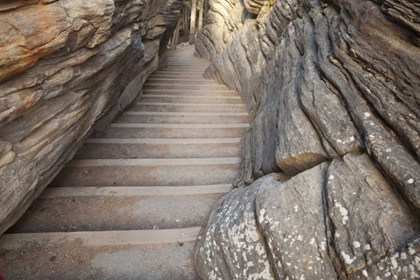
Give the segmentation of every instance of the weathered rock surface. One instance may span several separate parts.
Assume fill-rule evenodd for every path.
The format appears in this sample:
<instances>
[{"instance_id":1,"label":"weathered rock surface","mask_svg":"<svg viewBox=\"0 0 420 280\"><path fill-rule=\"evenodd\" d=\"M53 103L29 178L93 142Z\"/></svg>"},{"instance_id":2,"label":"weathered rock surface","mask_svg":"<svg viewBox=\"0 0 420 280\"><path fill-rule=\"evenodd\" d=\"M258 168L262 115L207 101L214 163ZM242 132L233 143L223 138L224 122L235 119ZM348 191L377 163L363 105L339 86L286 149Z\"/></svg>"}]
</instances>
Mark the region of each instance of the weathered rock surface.
<instances>
[{"instance_id":1,"label":"weathered rock surface","mask_svg":"<svg viewBox=\"0 0 420 280\"><path fill-rule=\"evenodd\" d=\"M0 234L20 217L34 199L72 157L78 147L95 127L100 129L110 122L115 116L136 99L146 78L164 62L167 40L180 14L183 1L111 0L100 0L88 1L76 0L36 1L8 1L0 3L0 206Z\"/></svg>"},{"instance_id":2,"label":"weathered rock surface","mask_svg":"<svg viewBox=\"0 0 420 280\"><path fill-rule=\"evenodd\" d=\"M255 200L259 193L272 188L279 184L283 176L281 174L273 173L258 180L248 188L234 190L219 201L216 205L210 217L208 226L200 240L196 263L200 276L204 279L269 279L273 277L273 273L269 265L268 254L264 238L258 229L256 218Z\"/></svg>"},{"instance_id":3,"label":"weathered rock surface","mask_svg":"<svg viewBox=\"0 0 420 280\"><path fill-rule=\"evenodd\" d=\"M205 233L209 241L202 241L198 249L198 260L230 241L221 233L236 211L253 200L258 216L248 216L258 224L258 236L264 237L266 246L261 260L268 260L274 279L382 279L417 279L420 270L418 246L420 211L420 28L420 8L412 1L295 0L259 1L236 0L232 1L211 1L207 24L197 40L195 53L213 62L205 73L239 92L254 120L245 138L242 174L236 184L242 188L233 192L219 202L224 209L216 208ZM274 172L281 172L293 178L268 189L260 189L257 193L247 190ZM231 264L231 256L220 254L225 270L251 271L244 257ZM216 275L212 266L203 265L198 267L203 276ZM242 279L233 273L222 279ZM243 240L242 249L255 244ZM236 201L236 205L232 206L226 201Z\"/></svg>"},{"instance_id":4,"label":"weathered rock surface","mask_svg":"<svg viewBox=\"0 0 420 280\"><path fill-rule=\"evenodd\" d=\"M326 232L323 209L323 188L324 174L328 165L323 163L290 179L277 187L263 193L257 198L256 205L258 220L268 244L272 266L277 279L316 279L320 277L327 279L337 278L331 260L328 258Z\"/></svg>"},{"instance_id":5,"label":"weathered rock surface","mask_svg":"<svg viewBox=\"0 0 420 280\"><path fill-rule=\"evenodd\" d=\"M419 217L412 213L404 200L394 193L392 188L367 155L347 155L342 159L336 159L330 164L322 163L289 179L276 173L264 176L248 187L235 189L219 201L211 216L207 227L198 245L197 254L197 267L201 277L206 279L357 279L367 273L372 276L386 275L417 275L420 271L420 258L418 252L418 241L412 241L419 237ZM377 272L376 266L385 267L386 271ZM411 252L409 259L406 250ZM399 258L399 264L394 260Z\"/></svg>"}]
</instances>

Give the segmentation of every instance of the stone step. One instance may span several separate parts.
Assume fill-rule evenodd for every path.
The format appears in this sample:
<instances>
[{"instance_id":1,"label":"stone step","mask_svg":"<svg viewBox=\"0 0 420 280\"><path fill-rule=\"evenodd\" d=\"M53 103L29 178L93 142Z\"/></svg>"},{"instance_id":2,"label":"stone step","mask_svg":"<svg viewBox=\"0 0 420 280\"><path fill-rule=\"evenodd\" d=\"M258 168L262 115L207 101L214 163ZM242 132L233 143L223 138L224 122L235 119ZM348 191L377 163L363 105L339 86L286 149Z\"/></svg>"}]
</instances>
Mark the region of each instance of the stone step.
<instances>
[{"instance_id":1,"label":"stone step","mask_svg":"<svg viewBox=\"0 0 420 280\"><path fill-rule=\"evenodd\" d=\"M213 80L206 79L203 77L203 73L189 73L185 74L183 73L165 72L159 72L161 73L156 73L151 75L149 78L163 78L178 79L176 78L185 79L201 79L207 81L211 81Z\"/></svg>"},{"instance_id":2,"label":"stone step","mask_svg":"<svg viewBox=\"0 0 420 280\"><path fill-rule=\"evenodd\" d=\"M79 231L106 231L129 230L173 229L205 226L207 220L213 206L223 193L214 194L174 195L140 195L133 192L129 195L127 189L130 187L125 187L125 195L120 196L117 191L118 187L112 187L114 195L69 196L41 197L35 200L23 217L7 232L10 233L70 232ZM79 189L92 189L92 187L79 187ZM61 190L70 188L57 188ZM171 187L175 190L179 187ZM103 192L111 192L103 189ZM97 188L104 189L109 187Z\"/></svg>"},{"instance_id":3,"label":"stone step","mask_svg":"<svg viewBox=\"0 0 420 280\"><path fill-rule=\"evenodd\" d=\"M72 197L84 197L99 196L103 197L112 196L160 196L187 195L212 194L223 194L229 192L232 188L232 184L220 184L218 185L181 186L145 186L141 187L131 186L127 186L83 187L51 187L47 188L41 193L40 198Z\"/></svg>"},{"instance_id":4,"label":"stone step","mask_svg":"<svg viewBox=\"0 0 420 280\"><path fill-rule=\"evenodd\" d=\"M204 73L204 71L210 66L208 65L199 65L201 64L191 65L173 64L167 64L166 66L160 69L160 71L166 71L176 69L180 71L187 70L194 70L198 72Z\"/></svg>"},{"instance_id":5,"label":"stone step","mask_svg":"<svg viewBox=\"0 0 420 280\"><path fill-rule=\"evenodd\" d=\"M221 85L216 83L209 85L186 84L174 83L170 84L152 83L147 83L143 86L145 90L150 89L159 89L163 90L168 89L189 90L206 90L211 92L213 90L228 90L228 89L225 85Z\"/></svg>"},{"instance_id":6,"label":"stone step","mask_svg":"<svg viewBox=\"0 0 420 280\"><path fill-rule=\"evenodd\" d=\"M185 70L190 71L194 71L201 72L203 73L207 68L208 67L198 66L190 66L172 65L168 65L161 69L163 71L172 71L170 70L183 71Z\"/></svg>"},{"instance_id":7,"label":"stone step","mask_svg":"<svg viewBox=\"0 0 420 280\"><path fill-rule=\"evenodd\" d=\"M226 96L239 97L235 91L227 90L181 90L174 89L170 90L152 89L148 89L143 92L144 96L151 94L164 95L180 95L185 96L189 95L196 96Z\"/></svg>"},{"instance_id":8,"label":"stone step","mask_svg":"<svg viewBox=\"0 0 420 280\"><path fill-rule=\"evenodd\" d=\"M199 63L204 64L210 65L210 61L203 59L195 57L188 58L188 60L175 58L176 57L168 57L166 63L170 63L187 64L191 64L191 65Z\"/></svg>"},{"instance_id":9,"label":"stone step","mask_svg":"<svg viewBox=\"0 0 420 280\"><path fill-rule=\"evenodd\" d=\"M213 139L119 139L100 139L90 138L78 151L75 156L76 159L114 159L159 158L196 158L229 157L237 157L241 156L241 138Z\"/></svg>"},{"instance_id":10,"label":"stone step","mask_svg":"<svg viewBox=\"0 0 420 280\"><path fill-rule=\"evenodd\" d=\"M161 76L159 75L169 76L173 76L177 77L178 76L182 76L188 78L201 78L205 79L203 77L204 72L196 71L190 71L187 73L185 73L185 71L163 71L160 70L153 73L150 77Z\"/></svg>"},{"instance_id":11,"label":"stone step","mask_svg":"<svg viewBox=\"0 0 420 280\"><path fill-rule=\"evenodd\" d=\"M58 175L51 184L52 187L93 186L175 186L198 185L232 184L236 177L240 166L240 158L234 157L228 158L207 158L185 159L104 159L72 160Z\"/></svg>"},{"instance_id":12,"label":"stone step","mask_svg":"<svg viewBox=\"0 0 420 280\"><path fill-rule=\"evenodd\" d=\"M148 138L158 139L161 138L165 139L170 138L180 139L185 138L234 138L241 137L248 128L249 124L148 124L126 123L113 123L107 130L100 132L95 132L91 137L98 138L139 138L143 139Z\"/></svg>"},{"instance_id":13,"label":"stone step","mask_svg":"<svg viewBox=\"0 0 420 280\"><path fill-rule=\"evenodd\" d=\"M132 109L133 111L152 112L179 112L192 113L196 112L217 113L234 113L241 112L246 113L246 108L241 104L214 104L184 103L180 103L146 102L138 102Z\"/></svg>"},{"instance_id":14,"label":"stone step","mask_svg":"<svg viewBox=\"0 0 420 280\"><path fill-rule=\"evenodd\" d=\"M186 62L181 60L174 60L168 59L166 65L180 65L187 66L192 65L209 66L210 64L210 62L208 61L190 61Z\"/></svg>"},{"instance_id":15,"label":"stone step","mask_svg":"<svg viewBox=\"0 0 420 280\"><path fill-rule=\"evenodd\" d=\"M150 102L169 103L201 103L208 104L206 103L216 104L214 103L221 104L242 104L242 101L239 96L228 96L218 97L213 95L205 96L191 96L179 95L175 96L159 94L148 94L141 97L141 102L147 102L152 103Z\"/></svg>"},{"instance_id":16,"label":"stone step","mask_svg":"<svg viewBox=\"0 0 420 280\"><path fill-rule=\"evenodd\" d=\"M153 280L176 279L194 280L199 279L195 273L193 257L194 243L200 230L199 226L194 228L166 230L90 232L7 234L0 237L0 250L2 254L0 261L1 270L6 274L7 279L23 279L28 280L51 279L69 280L76 279L132 279Z\"/></svg>"},{"instance_id":17,"label":"stone step","mask_svg":"<svg viewBox=\"0 0 420 280\"><path fill-rule=\"evenodd\" d=\"M182 75L178 73L169 73L163 72L159 74L153 74L148 78L152 78L167 79L165 78L174 79L178 79L176 78L185 79L191 79L189 78L196 79L201 79L207 81L212 81L204 78L203 79L202 73L198 74L182 74ZM217 83L216 81L215 83Z\"/></svg>"},{"instance_id":18,"label":"stone step","mask_svg":"<svg viewBox=\"0 0 420 280\"><path fill-rule=\"evenodd\" d=\"M146 82L145 85L152 84L158 84L156 83L163 84L168 84L181 83L185 85L196 84L207 86L208 85L221 85L216 82L212 80L207 80L203 78L191 78L171 77L165 77L161 78L155 77L149 77Z\"/></svg>"},{"instance_id":19,"label":"stone step","mask_svg":"<svg viewBox=\"0 0 420 280\"><path fill-rule=\"evenodd\" d=\"M173 65L190 66L209 66L210 64L210 62L208 61L188 61L188 62L180 60L167 60L166 63L166 65Z\"/></svg>"},{"instance_id":20,"label":"stone step","mask_svg":"<svg viewBox=\"0 0 420 280\"><path fill-rule=\"evenodd\" d=\"M214 114L210 113L189 113L154 112L135 112L130 111L123 113L124 114L115 121L118 123L161 123L190 124L226 124L245 123L249 123L251 117L246 113L224 113L229 115L223 115L223 113L218 113Z\"/></svg>"},{"instance_id":21,"label":"stone step","mask_svg":"<svg viewBox=\"0 0 420 280\"><path fill-rule=\"evenodd\" d=\"M156 72L176 73L182 73L187 74L185 73L200 74L204 74L205 70L206 69L197 71L196 69L180 69L182 70L176 69L169 69L165 68L167 69L162 69Z\"/></svg>"},{"instance_id":22,"label":"stone step","mask_svg":"<svg viewBox=\"0 0 420 280\"><path fill-rule=\"evenodd\" d=\"M53 246L65 242L81 241L86 246L108 246L131 245L138 245L162 243L169 243L188 242L196 240L201 227L194 227L190 228L171 229L153 230L101 231L93 231L85 232L81 231L69 232L59 232L31 233L9 234L4 234L0 236L0 248L6 250L13 250L27 247L27 242L42 244L45 246Z\"/></svg>"},{"instance_id":23,"label":"stone step","mask_svg":"<svg viewBox=\"0 0 420 280\"><path fill-rule=\"evenodd\" d=\"M192 65L210 65L210 62L206 60L188 60L190 61L182 60L177 60L169 59L166 61L166 65L170 65L174 64L179 65L187 65L185 66Z\"/></svg>"}]
</instances>

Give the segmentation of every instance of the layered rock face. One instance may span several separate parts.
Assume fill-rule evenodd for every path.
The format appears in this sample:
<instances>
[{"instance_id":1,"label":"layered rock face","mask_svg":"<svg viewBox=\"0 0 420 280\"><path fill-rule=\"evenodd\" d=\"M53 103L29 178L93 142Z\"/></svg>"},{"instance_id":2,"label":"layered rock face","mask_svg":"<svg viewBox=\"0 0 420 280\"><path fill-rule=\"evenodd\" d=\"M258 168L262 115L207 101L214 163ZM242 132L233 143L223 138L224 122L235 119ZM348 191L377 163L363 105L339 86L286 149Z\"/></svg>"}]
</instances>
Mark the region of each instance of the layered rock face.
<instances>
[{"instance_id":1,"label":"layered rock face","mask_svg":"<svg viewBox=\"0 0 420 280\"><path fill-rule=\"evenodd\" d=\"M26 1L1 1L0 6L0 210L0 234L16 221L43 189L72 157L79 146L95 127L100 129L108 124L120 112L137 98L145 80L164 61L167 42L180 15L182 1L157 0L95 0L91 1L75 0L30 0Z\"/></svg>"},{"instance_id":2,"label":"layered rock face","mask_svg":"<svg viewBox=\"0 0 420 280\"><path fill-rule=\"evenodd\" d=\"M206 25L196 44L196 54L213 61L205 75L218 79L240 93L254 119L245 137L242 175L237 182L238 188L224 197L215 208L197 248L197 264L200 275L205 279L418 279L420 275L420 69L420 6L413 1L311 0L280 0L274 1L222 0L211 2Z\"/></svg>"}]
</instances>

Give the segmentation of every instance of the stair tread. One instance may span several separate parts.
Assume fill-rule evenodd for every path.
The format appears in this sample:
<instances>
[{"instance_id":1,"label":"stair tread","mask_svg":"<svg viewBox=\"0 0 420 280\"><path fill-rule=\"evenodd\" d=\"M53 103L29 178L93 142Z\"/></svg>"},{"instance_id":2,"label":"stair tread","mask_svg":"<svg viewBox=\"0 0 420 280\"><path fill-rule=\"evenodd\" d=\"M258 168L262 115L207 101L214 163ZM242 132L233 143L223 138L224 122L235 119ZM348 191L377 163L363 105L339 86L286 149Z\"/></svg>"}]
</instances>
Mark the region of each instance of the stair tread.
<instances>
[{"instance_id":1,"label":"stair tread","mask_svg":"<svg viewBox=\"0 0 420 280\"><path fill-rule=\"evenodd\" d=\"M111 141L91 141L84 144L77 152L74 159L123 159L158 158L162 159L167 158L204 158L237 157L241 156L241 150L242 144L240 139L227 140L209 139L212 141L199 141L207 139L168 139L171 140L181 140L179 141L163 141L164 139L156 139L160 141L153 142L151 138L146 142L136 141L141 139L111 139ZM108 140L108 138L100 138L94 140Z\"/></svg>"},{"instance_id":2,"label":"stair tread","mask_svg":"<svg viewBox=\"0 0 420 280\"><path fill-rule=\"evenodd\" d=\"M102 231L56 232L28 233L4 234L0 237L0 248L7 249L13 249L24 248L28 242L36 242L48 246L48 244L56 244L66 242L73 242L77 240L82 241L84 245L97 246L135 245L161 243L187 242L196 240L197 237L202 227L193 227L191 228L152 230Z\"/></svg>"},{"instance_id":3,"label":"stair tread","mask_svg":"<svg viewBox=\"0 0 420 280\"><path fill-rule=\"evenodd\" d=\"M146 191L135 188L136 192L125 187L123 195L118 195L118 187L107 191L108 195L85 195L93 192L86 193L82 196L57 196L41 197L34 201L32 205L24 215L7 233L63 232L84 231L144 230L159 229L174 229L204 226L213 206L224 193L183 194L174 192L170 195L156 194L157 190L153 193L151 187L147 195L141 195ZM70 189L80 193L86 188ZM171 187L175 190L182 187Z\"/></svg>"},{"instance_id":4,"label":"stair tread","mask_svg":"<svg viewBox=\"0 0 420 280\"><path fill-rule=\"evenodd\" d=\"M160 86L165 87L169 86L176 87L181 87L185 89L187 89L187 87L200 88L220 88L228 88L224 85L223 85L216 83L208 85L200 85L182 84L178 84L174 83L170 84L164 84L155 82L151 83L146 82L145 85L146 88L153 86Z\"/></svg>"},{"instance_id":5,"label":"stair tread","mask_svg":"<svg viewBox=\"0 0 420 280\"><path fill-rule=\"evenodd\" d=\"M159 166L192 165L204 165L227 164L236 164L241 162L241 158L237 157L231 157L229 158L196 158L174 159L87 159L73 160L68 163L65 168L85 167L94 166Z\"/></svg>"},{"instance_id":6,"label":"stair tread","mask_svg":"<svg viewBox=\"0 0 420 280\"><path fill-rule=\"evenodd\" d=\"M114 122L119 123L131 123L164 124L234 124L249 123L250 116L246 115L228 116L218 115L209 116L203 115L196 115L198 116L190 115L166 115L152 114L148 115L144 114L140 115L132 114L124 114Z\"/></svg>"},{"instance_id":7,"label":"stair tread","mask_svg":"<svg viewBox=\"0 0 420 280\"><path fill-rule=\"evenodd\" d=\"M239 99L227 98L207 97L209 96L193 97L176 95L174 96L165 96L161 97L157 96L151 96L147 94L142 96L141 102L151 102L156 103L154 102L165 103L177 103L190 104L188 103L197 104L233 104L231 105L238 104L242 104L242 101Z\"/></svg>"},{"instance_id":8,"label":"stair tread","mask_svg":"<svg viewBox=\"0 0 420 280\"><path fill-rule=\"evenodd\" d=\"M157 102L137 102L137 105L159 106L178 106L197 107L244 107L244 105L242 104L216 104L208 103L204 104L198 103L177 103Z\"/></svg>"},{"instance_id":9,"label":"stair tread","mask_svg":"<svg viewBox=\"0 0 420 280\"><path fill-rule=\"evenodd\" d=\"M238 104L224 104L220 105L216 104L201 104L195 105L191 103L177 103L179 104L171 103L161 103L156 102L152 103L138 103L134 105L131 109L131 111L154 112L168 112L199 113L242 113L246 112L246 108L243 106L231 106L234 105L240 105Z\"/></svg>"},{"instance_id":10,"label":"stair tread","mask_svg":"<svg viewBox=\"0 0 420 280\"><path fill-rule=\"evenodd\" d=\"M39 239L27 238L31 243L18 244L17 249L4 251L3 256L0 260L2 271L6 273L7 279L23 279L27 280L50 279L131 279L154 280L172 279L195 280L199 279L195 272L193 259L194 241L166 243L142 244L138 245L128 244L112 246L94 246L86 245L78 239L67 241L70 237L58 243L50 242L38 243ZM63 236L55 235L57 240ZM198 227L192 234L198 233Z\"/></svg>"},{"instance_id":11,"label":"stair tread","mask_svg":"<svg viewBox=\"0 0 420 280\"><path fill-rule=\"evenodd\" d=\"M240 143L242 138L222 138L190 139L123 139L101 138L91 138L87 139L86 143L105 144L146 144L144 143L151 144L205 144L226 143Z\"/></svg>"},{"instance_id":12,"label":"stair tread","mask_svg":"<svg viewBox=\"0 0 420 280\"><path fill-rule=\"evenodd\" d=\"M232 127L234 126L226 127L194 127L180 126L176 127L174 126L170 127L144 126L126 125L128 126L111 126L103 132L96 132L91 136L97 138L146 138L150 139L153 138L157 139L170 138L176 139L195 138L234 138L241 137L248 128L246 127Z\"/></svg>"},{"instance_id":13,"label":"stair tread","mask_svg":"<svg viewBox=\"0 0 420 280\"><path fill-rule=\"evenodd\" d=\"M232 188L232 184L220 184L216 185L183 186L110 186L94 187L96 186L88 187L66 187L46 188L40 196L41 198L64 197L96 196L143 196L172 195L183 195L206 194L211 194L224 193Z\"/></svg>"},{"instance_id":14,"label":"stair tread","mask_svg":"<svg viewBox=\"0 0 420 280\"><path fill-rule=\"evenodd\" d=\"M108 186L112 185L119 186L174 186L197 185L232 184L236 178L239 171L240 166L238 157L230 162L223 161L218 164L213 161L206 164L202 164L196 160L194 164L186 164L182 161L179 165L170 164L168 160L163 159L164 163L158 161L161 159L122 159L120 164L111 159L102 160L82 160L86 161L71 167L72 162L60 172L50 185L51 187L94 186ZM154 165L145 164L139 166L138 161L158 162ZM171 161L175 161L179 159L171 159Z\"/></svg>"},{"instance_id":15,"label":"stair tread","mask_svg":"<svg viewBox=\"0 0 420 280\"><path fill-rule=\"evenodd\" d=\"M177 96L171 95L153 94L146 94L142 96L144 97L153 98L164 98L162 97L169 98L176 98L174 99L181 98L202 99L232 99L239 100L242 99L238 96L220 96L216 95L200 96L182 95L175 95Z\"/></svg>"},{"instance_id":16,"label":"stair tread","mask_svg":"<svg viewBox=\"0 0 420 280\"><path fill-rule=\"evenodd\" d=\"M151 116L149 115L158 116L249 116L248 113L242 112L232 113L218 112L214 113L208 112L204 113L192 112L154 112L134 111L127 111L122 114L124 115L146 115Z\"/></svg>"},{"instance_id":17,"label":"stair tread","mask_svg":"<svg viewBox=\"0 0 420 280\"><path fill-rule=\"evenodd\" d=\"M153 124L147 123L113 123L109 126L115 128L187 128L191 129L198 128L244 128L249 127L249 124L245 123L233 124L173 124L151 123Z\"/></svg>"},{"instance_id":18,"label":"stair tread","mask_svg":"<svg viewBox=\"0 0 420 280\"><path fill-rule=\"evenodd\" d=\"M208 90L204 89L163 89L165 90L159 89L144 89L145 92L156 92L160 91L171 92L209 92ZM236 92L227 88L223 89L212 89L211 93L220 92L236 93Z\"/></svg>"}]
</instances>

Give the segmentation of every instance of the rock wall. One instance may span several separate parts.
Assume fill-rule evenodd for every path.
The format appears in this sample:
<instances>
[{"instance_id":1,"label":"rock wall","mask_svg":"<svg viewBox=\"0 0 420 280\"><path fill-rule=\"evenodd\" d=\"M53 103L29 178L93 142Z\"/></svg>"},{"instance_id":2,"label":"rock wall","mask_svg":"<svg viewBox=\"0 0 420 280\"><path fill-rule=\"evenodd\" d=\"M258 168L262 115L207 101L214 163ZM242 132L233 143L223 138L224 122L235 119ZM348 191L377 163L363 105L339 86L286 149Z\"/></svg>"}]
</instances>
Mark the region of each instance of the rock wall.
<instances>
[{"instance_id":1,"label":"rock wall","mask_svg":"<svg viewBox=\"0 0 420 280\"><path fill-rule=\"evenodd\" d=\"M420 279L420 38L420 6L413 1L393 0L279 0L275 1L239 0L212 0L206 26L196 41L196 54L213 62L205 73L239 92L254 120L245 137L242 174L236 183L239 187L220 200L214 210L197 248L197 266L202 279Z\"/></svg>"},{"instance_id":2,"label":"rock wall","mask_svg":"<svg viewBox=\"0 0 420 280\"><path fill-rule=\"evenodd\" d=\"M77 149L95 128L102 129L139 96L144 80L164 62L166 46L182 8L182 0L90 0L45 0L11 1L0 1L0 190L0 235L18 219L43 189L72 157Z\"/></svg>"}]
</instances>

